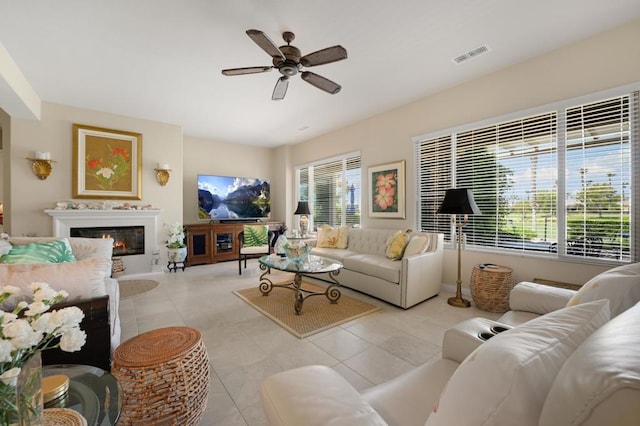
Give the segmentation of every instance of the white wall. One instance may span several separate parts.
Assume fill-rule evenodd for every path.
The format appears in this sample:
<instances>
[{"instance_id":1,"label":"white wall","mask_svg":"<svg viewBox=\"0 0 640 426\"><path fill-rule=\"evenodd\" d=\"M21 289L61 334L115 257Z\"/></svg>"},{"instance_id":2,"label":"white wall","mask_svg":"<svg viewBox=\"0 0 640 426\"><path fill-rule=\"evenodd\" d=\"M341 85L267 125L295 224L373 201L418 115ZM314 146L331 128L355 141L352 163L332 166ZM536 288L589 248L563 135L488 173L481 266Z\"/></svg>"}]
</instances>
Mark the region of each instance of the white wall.
<instances>
[{"instance_id":1,"label":"white wall","mask_svg":"<svg viewBox=\"0 0 640 426\"><path fill-rule=\"evenodd\" d=\"M172 125L48 103L43 103L40 121L11 118L10 179L4 190L10 190L11 199L5 206L5 216L10 209L11 222L7 232L16 236L34 234L41 236L52 235L52 219L42 210L55 207L57 201L72 200L72 123L142 133L142 200L113 200L118 203L128 202L139 205L150 205L161 210L157 239L159 243L166 240L166 231L161 224L182 221L183 188L182 183L183 164L182 127ZM32 156L34 151L49 151L56 162L52 165L52 172L48 179L40 180L31 172L31 163L24 158ZM164 188L156 180L154 169L159 162L170 163L172 169L170 182ZM93 200L75 200L85 202Z\"/></svg>"},{"instance_id":2,"label":"white wall","mask_svg":"<svg viewBox=\"0 0 640 426\"><path fill-rule=\"evenodd\" d=\"M640 20L634 22L509 68L424 98L413 103L292 147L291 158L292 166L359 149L362 153L363 176L362 207L362 224L367 227L412 228L416 226L413 137L562 100L640 81L640 55L630 53L637 52L637 42L640 38ZM517 256L495 255L468 251L463 254L462 282L467 287L473 264L489 262L513 267L515 281L537 277L577 283L581 283L608 267L572 264L554 260ZM407 216L405 220L367 218L368 207L367 167L406 159L407 169L406 202ZM443 278L444 283L456 283L457 254L453 249L445 252L445 270Z\"/></svg>"}]
</instances>

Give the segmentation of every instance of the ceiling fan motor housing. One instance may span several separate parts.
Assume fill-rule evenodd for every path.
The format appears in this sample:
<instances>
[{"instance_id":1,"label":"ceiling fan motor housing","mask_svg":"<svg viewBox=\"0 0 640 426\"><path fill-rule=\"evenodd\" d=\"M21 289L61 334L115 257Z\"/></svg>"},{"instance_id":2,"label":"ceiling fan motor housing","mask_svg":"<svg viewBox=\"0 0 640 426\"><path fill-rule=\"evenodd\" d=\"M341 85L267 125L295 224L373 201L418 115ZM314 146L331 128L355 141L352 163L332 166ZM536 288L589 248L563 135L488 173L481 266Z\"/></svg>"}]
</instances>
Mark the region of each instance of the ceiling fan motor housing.
<instances>
[{"instance_id":1,"label":"ceiling fan motor housing","mask_svg":"<svg viewBox=\"0 0 640 426\"><path fill-rule=\"evenodd\" d=\"M301 68L301 66L299 62L301 57L301 52L297 47L289 45L284 45L279 47L280 50L287 60L284 61L280 58L274 58L273 61L274 67L276 67L281 74L290 77L296 75Z\"/></svg>"}]
</instances>

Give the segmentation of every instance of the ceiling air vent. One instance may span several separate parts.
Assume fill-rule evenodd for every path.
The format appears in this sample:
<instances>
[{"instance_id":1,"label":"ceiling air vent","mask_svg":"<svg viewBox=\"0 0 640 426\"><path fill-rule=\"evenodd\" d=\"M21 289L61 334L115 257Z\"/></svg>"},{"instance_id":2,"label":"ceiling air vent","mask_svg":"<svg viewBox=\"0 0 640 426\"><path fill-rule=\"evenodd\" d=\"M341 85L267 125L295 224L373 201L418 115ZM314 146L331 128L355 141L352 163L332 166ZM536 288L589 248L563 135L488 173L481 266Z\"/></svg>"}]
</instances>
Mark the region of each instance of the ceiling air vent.
<instances>
[{"instance_id":1,"label":"ceiling air vent","mask_svg":"<svg viewBox=\"0 0 640 426\"><path fill-rule=\"evenodd\" d=\"M489 50L488 46L484 45L463 54L457 57L453 58L453 61L458 64L459 64L466 61L483 54L487 53Z\"/></svg>"}]
</instances>

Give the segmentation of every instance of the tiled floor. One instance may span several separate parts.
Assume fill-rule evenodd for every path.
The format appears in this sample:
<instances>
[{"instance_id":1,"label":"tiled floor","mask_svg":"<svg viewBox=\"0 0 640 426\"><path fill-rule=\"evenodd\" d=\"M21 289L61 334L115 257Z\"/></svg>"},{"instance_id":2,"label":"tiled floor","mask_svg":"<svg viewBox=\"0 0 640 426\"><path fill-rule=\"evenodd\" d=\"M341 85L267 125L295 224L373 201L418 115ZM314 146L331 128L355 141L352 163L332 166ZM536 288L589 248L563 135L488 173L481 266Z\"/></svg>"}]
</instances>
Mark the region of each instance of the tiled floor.
<instances>
[{"instance_id":1,"label":"tiled floor","mask_svg":"<svg viewBox=\"0 0 640 426\"><path fill-rule=\"evenodd\" d=\"M382 310L304 339L298 339L255 310L233 294L233 290L258 285L259 272L256 260L250 260L248 270L238 277L237 262L231 262L191 267L184 271L153 275L162 285L148 294L120 301L123 340L152 329L174 325L184 325L196 328L202 332L212 367L212 379L208 406L201 425L263 425L265 421L259 395L259 385L264 378L279 371L310 364L322 364L333 367L343 375L358 389L364 389L392 378L440 354L442 337L446 329L467 318L479 316L495 319L500 316L473 308L463 309L449 306L445 301L451 294L443 292L437 297L422 303L408 310L404 310L345 288L345 293L382 307Z\"/></svg>"}]
</instances>

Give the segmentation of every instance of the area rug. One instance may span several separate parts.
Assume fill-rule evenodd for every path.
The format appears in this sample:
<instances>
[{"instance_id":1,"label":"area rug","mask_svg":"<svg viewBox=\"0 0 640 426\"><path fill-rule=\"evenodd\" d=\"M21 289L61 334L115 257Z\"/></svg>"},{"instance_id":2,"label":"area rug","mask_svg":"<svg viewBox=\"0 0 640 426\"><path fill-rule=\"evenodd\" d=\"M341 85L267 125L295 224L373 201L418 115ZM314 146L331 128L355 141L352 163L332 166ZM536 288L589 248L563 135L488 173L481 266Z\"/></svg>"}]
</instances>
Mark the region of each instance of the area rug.
<instances>
[{"instance_id":1,"label":"area rug","mask_svg":"<svg viewBox=\"0 0 640 426\"><path fill-rule=\"evenodd\" d=\"M158 281L145 279L139 280L119 280L120 296L121 299L125 299L132 298L151 291L157 288L160 284Z\"/></svg>"},{"instance_id":2,"label":"area rug","mask_svg":"<svg viewBox=\"0 0 640 426\"><path fill-rule=\"evenodd\" d=\"M302 309L301 315L295 315L294 306L294 291L284 288L274 288L267 296L263 296L257 285L255 287L234 291L235 294L257 310L294 335L299 338L304 338L376 311L382 308L358 300L343 294L336 304L332 304L324 295L311 297L305 300ZM303 281L302 288L314 291L325 291L323 287Z\"/></svg>"}]
</instances>

